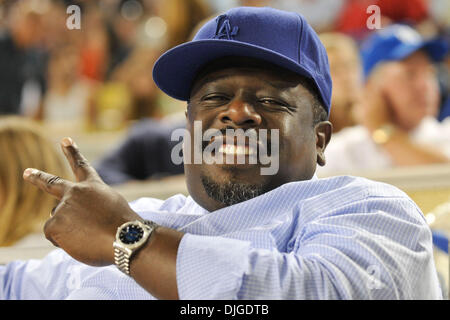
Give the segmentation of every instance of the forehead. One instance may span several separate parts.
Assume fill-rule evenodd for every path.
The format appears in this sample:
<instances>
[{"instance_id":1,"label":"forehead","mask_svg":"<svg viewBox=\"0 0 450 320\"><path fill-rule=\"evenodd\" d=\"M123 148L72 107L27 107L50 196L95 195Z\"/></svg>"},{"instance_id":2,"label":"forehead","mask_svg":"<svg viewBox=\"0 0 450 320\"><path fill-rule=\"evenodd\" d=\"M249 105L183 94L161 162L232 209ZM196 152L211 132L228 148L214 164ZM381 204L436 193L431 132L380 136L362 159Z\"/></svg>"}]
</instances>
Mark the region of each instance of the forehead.
<instances>
[{"instance_id":1,"label":"forehead","mask_svg":"<svg viewBox=\"0 0 450 320\"><path fill-rule=\"evenodd\" d=\"M423 65L427 66L432 65L432 63L428 55L425 51L421 50L418 51L412 54L405 59L401 61L404 65L410 66L413 67L417 65Z\"/></svg>"}]
</instances>

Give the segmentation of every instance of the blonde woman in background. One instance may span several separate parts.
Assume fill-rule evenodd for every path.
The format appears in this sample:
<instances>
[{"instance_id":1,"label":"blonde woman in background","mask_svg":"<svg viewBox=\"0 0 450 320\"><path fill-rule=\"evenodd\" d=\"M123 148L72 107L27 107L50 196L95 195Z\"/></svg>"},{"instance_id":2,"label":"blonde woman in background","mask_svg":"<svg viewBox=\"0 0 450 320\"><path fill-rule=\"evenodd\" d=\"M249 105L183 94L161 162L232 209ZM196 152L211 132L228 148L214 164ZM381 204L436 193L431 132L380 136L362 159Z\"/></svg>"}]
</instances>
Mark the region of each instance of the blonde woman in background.
<instances>
[{"instance_id":1,"label":"blonde woman in background","mask_svg":"<svg viewBox=\"0 0 450 320\"><path fill-rule=\"evenodd\" d=\"M362 97L363 87L362 68L359 50L357 43L350 37L344 34L336 32L321 33L320 38L327 52L330 66L330 73L333 81L332 104L330 115L330 120L333 125L333 133L336 133L345 128L356 125L361 112L360 107Z\"/></svg>"},{"instance_id":2,"label":"blonde woman in background","mask_svg":"<svg viewBox=\"0 0 450 320\"><path fill-rule=\"evenodd\" d=\"M30 167L43 168L62 177L66 176L66 166L50 141L45 136L43 130L37 123L29 119L12 116L0 117L0 246L12 246L27 236L41 231L43 224L48 217L52 209L57 204L54 198L25 182L22 177L23 171Z\"/></svg>"}]
</instances>

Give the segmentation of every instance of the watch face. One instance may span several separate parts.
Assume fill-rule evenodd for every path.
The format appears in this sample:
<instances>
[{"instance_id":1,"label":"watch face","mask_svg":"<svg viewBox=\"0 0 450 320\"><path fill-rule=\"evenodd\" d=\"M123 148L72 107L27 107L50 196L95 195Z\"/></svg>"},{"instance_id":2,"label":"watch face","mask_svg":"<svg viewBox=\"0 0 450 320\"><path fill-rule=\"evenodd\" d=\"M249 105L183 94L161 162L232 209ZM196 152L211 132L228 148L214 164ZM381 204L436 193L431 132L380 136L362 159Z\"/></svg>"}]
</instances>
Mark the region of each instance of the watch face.
<instances>
[{"instance_id":1,"label":"watch face","mask_svg":"<svg viewBox=\"0 0 450 320\"><path fill-rule=\"evenodd\" d=\"M124 243L127 244L133 244L137 242L143 237L144 231L140 226L134 225L129 225L122 229L119 235L120 240Z\"/></svg>"}]
</instances>

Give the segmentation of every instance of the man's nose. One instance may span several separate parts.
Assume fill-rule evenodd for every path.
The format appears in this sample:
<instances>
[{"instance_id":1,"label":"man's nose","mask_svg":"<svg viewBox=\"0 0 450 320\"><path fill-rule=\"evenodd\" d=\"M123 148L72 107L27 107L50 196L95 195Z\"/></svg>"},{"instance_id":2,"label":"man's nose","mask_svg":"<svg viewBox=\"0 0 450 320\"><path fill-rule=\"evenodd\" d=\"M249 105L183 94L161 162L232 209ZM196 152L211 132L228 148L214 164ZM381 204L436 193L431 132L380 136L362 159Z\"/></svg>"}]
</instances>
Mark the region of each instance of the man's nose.
<instances>
[{"instance_id":1,"label":"man's nose","mask_svg":"<svg viewBox=\"0 0 450 320\"><path fill-rule=\"evenodd\" d=\"M236 99L231 102L227 109L222 112L219 116L220 121L228 125L235 125L239 127L243 127L250 128L256 127L260 125L262 121L261 115L259 114L251 104L241 99Z\"/></svg>"}]
</instances>

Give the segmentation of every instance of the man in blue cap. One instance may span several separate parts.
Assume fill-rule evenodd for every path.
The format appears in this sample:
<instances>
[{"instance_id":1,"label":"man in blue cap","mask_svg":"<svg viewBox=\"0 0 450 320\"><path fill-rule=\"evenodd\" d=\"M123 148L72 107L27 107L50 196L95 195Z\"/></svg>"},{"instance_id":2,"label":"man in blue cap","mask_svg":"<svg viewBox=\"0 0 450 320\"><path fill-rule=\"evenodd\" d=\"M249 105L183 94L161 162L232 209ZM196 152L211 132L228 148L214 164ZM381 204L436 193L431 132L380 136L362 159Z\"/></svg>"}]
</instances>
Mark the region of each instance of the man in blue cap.
<instances>
[{"instance_id":1,"label":"man in blue cap","mask_svg":"<svg viewBox=\"0 0 450 320\"><path fill-rule=\"evenodd\" d=\"M354 170L365 170L385 168L394 166L421 165L450 162L450 120L439 122L437 118L439 107L439 89L437 77L433 64L444 56L447 49L444 42L437 40L426 41L411 27L404 25L391 25L368 38L361 46L364 75L366 80L365 91L365 98L360 111L360 125L346 129L333 136L333 141L326 150L328 165L320 169L320 173L350 172Z\"/></svg>"},{"instance_id":2,"label":"man in blue cap","mask_svg":"<svg viewBox=\"0 0 450 320\"><path fill-rule=\"evenodd\" d=\"M0 269L0 298L11 298L206 299L440 299L441 295L432 255L431 233L420 210L404 193L391 186L353 177L318 179L314 175L316 166L325 164L324 150L331 136L331 124L326 120L330 109L331 83L326 53L316 34L300 15L268 8L235 8L205 24L192 41L174 48L161 56L154 68L154 79L161 89L173 97L188 101L186 116L187 128L184 151L186 179L190 197L178 195L164 201L144 198L129 204L102 182L70 138L63 139L62 146L78 182L71 182L35 169L26 169L23 178L61 200L44 227L47 238L60 248L41 261L12 263ZM266 175L262 174L268 163L191 161L197 154L198 145L189 145L187 137L196 135L200 123L203 133L212 130L221 134L211 135L200 144L202 154L219 140L219 144L210 155L235 159L242 155L249 161L255 150L251 142L239 143L240 134L228 141L228 130L270 132L270 144L265 144L271 155L278 154L279 170ZM258 157L261 151L262 138L258 142Z\"/></svg>"}]
</instances>

